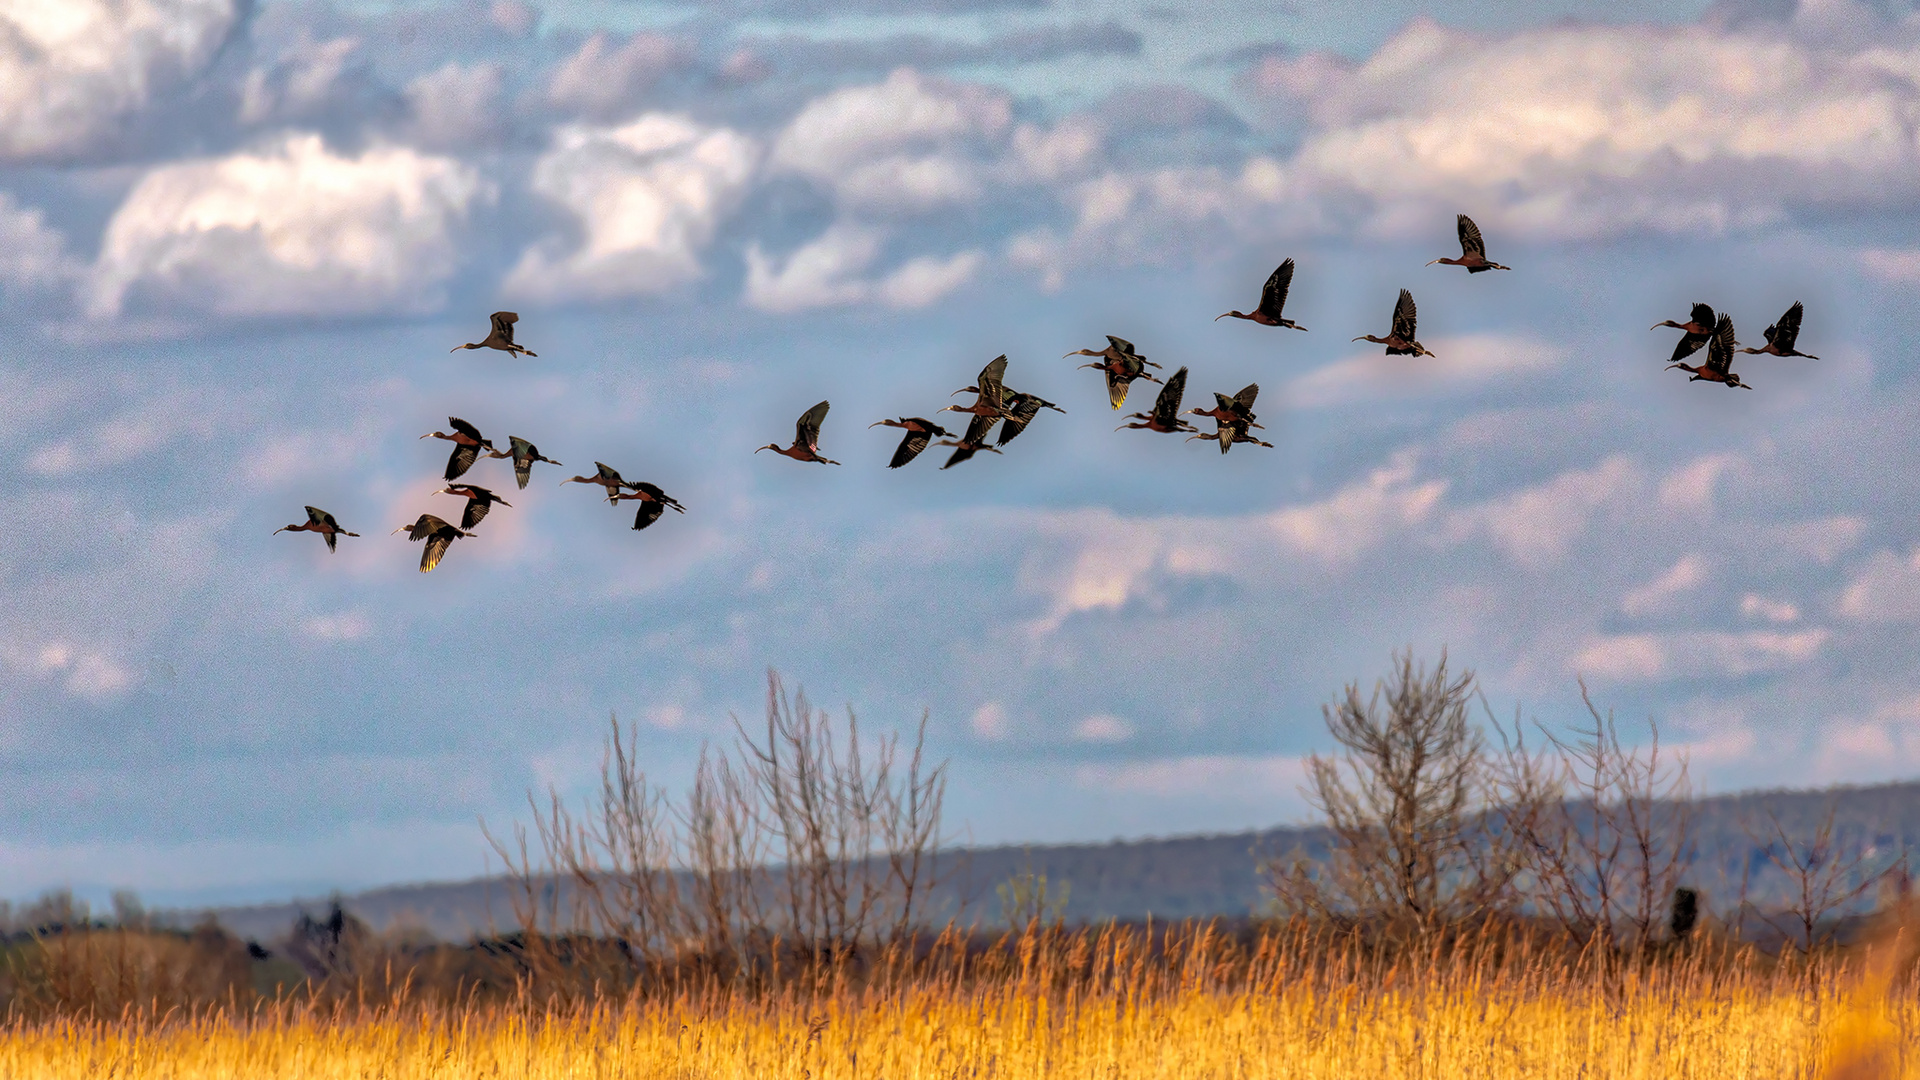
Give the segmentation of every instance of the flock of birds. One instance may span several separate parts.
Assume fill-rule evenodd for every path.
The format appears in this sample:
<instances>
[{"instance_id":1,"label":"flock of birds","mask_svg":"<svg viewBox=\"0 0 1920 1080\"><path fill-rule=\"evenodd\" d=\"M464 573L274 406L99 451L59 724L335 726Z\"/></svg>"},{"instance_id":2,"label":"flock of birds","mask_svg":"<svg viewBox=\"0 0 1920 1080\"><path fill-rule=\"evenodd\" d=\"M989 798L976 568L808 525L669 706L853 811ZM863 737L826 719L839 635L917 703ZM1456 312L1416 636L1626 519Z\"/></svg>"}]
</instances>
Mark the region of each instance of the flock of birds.
<instances>
[{"instance_id":1,"label":"flock of birds","mask_svg":"<svg viewBox=\"0 0 1920 1080\"><path fill-rule=\"evenodd\" d=\"M1260 426L1253 410L1260 386L1251 383L1232 396L1214 392L1214 408L1181 410L1188 371L1184 366L1162 380L1147 369L1160 369L1124 339L1107 334L1108 347L1066 353L1096 359L1080 366L1103 373L1112 410L1123 408L1131 383L1143 380L1161 385L1151 411L1131 414L1118 429L1140 429L1216 442L1222 455L1241 442L1273 448L1251 433ZM959 436L926 417L901 416L872 423L905 431L887 467L903 467L933 444L954 449L941 469L953 467L986 450L998 454L1044 411L1066 412L1054 402L1005 386L1008 357L1001 354L983 368L974 383L953 392L974 394L972 403L941 408L971 417ZM429 512L393 531L426 543L418 569L433 571L456 539L470 537L494 505L512 506L489 488L459 479L482 457L512 460L518 488L526 489L534 463L560 465L523 437L509 436L509 450L502 452L470 422L449 416L450 432L434 431L420 436L454 443L443 474L446 486L434 492L467 499L458 527ZM1764 348L1741 348L1730 317L1696 301L1686 322L1667 320L1654 325L1684 331L1667 365L1690 372L1690 380L1751 389L1731 368L1736 353L1819 359L1796 350L1804 306L1797 301L1766 331ZM643 530L660 519L668 508L684 514L684 506L653 483L627 481L612 467L596 461L596 474L561 480L604 486L609 503L639 502L632 529ZM1270 327L1307 330L1282 314L1296 267L1289 257L1270 274L1254 311L1220 314ZM1417 340L1417 307L1405 288L1399 291L1387 337L1365 334L1351 339L1384 345L1386 355L1436 356ZM799 416L791 444L758 447L803 462L840 465L820 453L820 434L831 405L824 399ZM1470 274L1511 268L1488 260L1481 231L1467 215L1457 215L1460 258L1443 257L1427 263L1465 267ZM488 337L450 350L492 348L517 357L538 355L514 341L515 312L495 312ZM342 528L330 512L307 505L308 520L275 530L318 532L333 552L339 536L359 536ZM1212 418L1215 429L1204 433L1183 418L1186 414ZM1705 347L1705 362L1694 366L1684 361Z\"/></svg>"}]
</instances>

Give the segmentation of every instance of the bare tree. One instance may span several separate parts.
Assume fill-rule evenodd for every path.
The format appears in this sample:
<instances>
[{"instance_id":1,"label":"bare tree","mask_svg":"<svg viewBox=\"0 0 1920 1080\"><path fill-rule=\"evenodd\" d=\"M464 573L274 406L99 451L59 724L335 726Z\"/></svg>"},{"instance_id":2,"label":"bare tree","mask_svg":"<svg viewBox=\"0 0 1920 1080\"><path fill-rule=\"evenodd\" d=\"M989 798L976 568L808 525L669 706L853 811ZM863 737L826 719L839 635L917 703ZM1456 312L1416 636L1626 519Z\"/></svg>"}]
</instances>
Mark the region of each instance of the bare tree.
<instances>
[{"instance_id":1,"label":"bare tree","mask_svg":"<svg viewBox=\"0 0 1920 1080\"><path fill-rule=\"evenodd\" d=\"M1795 840L1773 810L1768 810L1765 830L1746 829L1749 837L1788 881L1788 900L1782 909L1771 915L1762 913L1761 918L1784 935L1795 948L1806 953L1832 936L1830 927L1823 931L1822 924L1871 892L1891 876L1897 879L1904 875L1906 856L1904 852L1881 863L1865 844L1836 830L1836 808L1831 805L1811 836Z\"/></svg>"},{"instance_id":2,"label":"bare tree","mask_svg":"<svg viewBox=\"0 0 1920 1080\"><path fill-rule=\"evenodd\" d=\"M1548 743L1544 753L1531 753L1517 718L1511 736L1504 731L1500 766L1504 802L1518 809L1506 819L1526 858L1524 900L1578 937L1618 943L1622 934L1635 945L1654 941L1671 898L1690 864L1691 787L1686 760L1662 752L1657 725L1649 724L1650 738L1644 746L1628 746L1612 714L1601 714L1582 681L1580 693L1589 718L1561 734L1536 723Z\"/></svg>"},{"instance_id":3,"label":"bare tree","mask_svg":"<svg viewBox=\"0 0 1920 1080\"><path fill-rule=\"evenodd\" d=\"M1410 650L1394 656L1395 670L1364 699L1356 682L1322 710L1329 732L1343 750L1338 757L1310 757L1307 799L1327 820L1336 848L1329 863L1316 868L1302 859L1269 869L1269 881L1283 909L1338 918L1383 919L1425 930L1478 915L1504 902L1519 864L1510 833L1486 814L1496 808L1499 788L1481 733L1467 718L1476 693L1473 673L1450 674L1444 652L1434 668L1416 667Z\"/></svg>"},{"instance_id":4,"label":"bare tree","mask_svg":"<svg viewBox=\"0 0 1920 1080\"><path fill-rule=\"evenodd\" d=\"M939 844L938 819L945 786L945 764L926 770L923 755L926 720L924 716L903 772L897 769L898 734L862 743L857 719L850 709L843 732L835 729L827 713L815 711L802 692L788 696L777 674L769 671L764 741L758 741L739 726L743 773L753 790L755 807L781 865L778 896L790 937L832 957L844 954L884 925L897 932L910 925L916 896L924 890Z\"/></svg>"}]
</instances>

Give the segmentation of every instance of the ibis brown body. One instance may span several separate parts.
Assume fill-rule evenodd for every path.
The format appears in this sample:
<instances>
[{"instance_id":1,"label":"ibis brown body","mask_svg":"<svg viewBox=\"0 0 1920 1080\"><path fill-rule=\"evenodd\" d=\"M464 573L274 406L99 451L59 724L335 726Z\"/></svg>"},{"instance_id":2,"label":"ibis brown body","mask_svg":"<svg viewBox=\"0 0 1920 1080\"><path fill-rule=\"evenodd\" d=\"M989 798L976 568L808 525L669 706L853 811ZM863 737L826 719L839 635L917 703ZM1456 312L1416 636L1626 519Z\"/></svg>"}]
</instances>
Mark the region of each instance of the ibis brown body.
<instances>
[{"instance_id":1,"label":"ibis brown body","mask_svg":"<svg viewBox=\"0 0 1920 1080\"><path fill-rule=\"evenodd\" d=\"M625 493L617 493L611 497L615 503L623 500L640 502L632 528L636 531L645 529L659 519L668 507L684 514L685 508L675 499L667 494L658 486L648 482L638 482L627 485L633 490Z\"/></svg>"},{"instance_id":2,"label":"ibis brown body","mask_svg":"<svg viewBox=\"0 0 1920 1080\"><path fill-rule=\"evenodd\" d=\"M430 572L438 565L455 539L473 536L471 532L460 529L432 514L422 514L413 524L401 526L393 532L408 532L410 541L426 541L419 567L421 573Z\"/></svg>"},{"instance_id":3,"label":"ibis brown body","mask_svg":"<svg viewBox=\"0 0 1920 1080\"><path fill-rule=\"evenodd\" d=\"M1198 430L1191 424L1180 418L1180 407L1187 375L1187 368L1183 366L1168 377L1158 394L1152 412L1131 414L1129 419L1141 422L1124 424L1114 430L1129 429L1144 429L1164 433L1191 432Z\"/></svg>"},{"instance_id":4,"label":"ibis brown body","mask_svg":"<svg viewBox=\"0 0 1920 1080\"><path fill-rule=\"evenodd\" d=\"M1689 381L1709 381L1722 383L1730 388L1749 388L1731 368L1732 359L1738 346L1733 325L1729 316L1723 313L1719 317L1713 336L1707 345L1707 355L1705 365L1693 366L1677 361L1669 364L1669 369L1677 368L1691 372Z\"/></svg>"},{"instance_id":5,"label":"ibis brown body","mask_svg":"<svg viewBox=\"0 0 1920 1080\"><path fill-rule=\"evenodd\" d=\"M1260 303L1251 314L1233 310L1216 317L1214 321L1228 317L1251 321L1266 326L1289 328L1304 331L1308 329L1283 316L1282 313L1294 273L1295 266L1293 258L1288 258L1274 270L1263 288Z\"/></svg>"},{"instance_id":6,"label":"ibis brown body","mask_svg":"<svg viewBox=\"0 0 1920 1080\"><path fill-rule=\"evenodd\" d=\"M1103 372L1109 393L1110 407L1116 410L1124 405L1131 382L1142 379L1159 384L1161 380L1147 372L1145 368L1162 366L1138 354L1131 342L1106 334L1109 346L1103 350L1083 349L1064 354L1063 358L1079 355L1099 358L1101 362L1084 364L1081 368L1092 368Z\"/></svg>"},{"instance_id":7,"label":"ibis brown body","mask_svg":"<svg viewBox=\"0 0 1920 1080\"><path fill-rule=\"evenodd\" d=\"M840 463L819 455L818 445L820 428L830 408L830 402L823 400L805 412L796 422L794 441L790 447L782 448L776 442L756 449L755 453L765 450L770 450L798 461L836 465Z\"/></svg>"},{"instance_id":8,"label":"ibis brown body","mask_svg":"<svg viewBox=\"0 0 1920 1080\"><path fill-rule=\"evenodd\" d=\"M934 436L947 437L951 432L927 419L918 417L901 417L896 419L879 421L868 426L885 426L903 429L905 433L888 465L889 469L897 469L912 461L925 450Z\"/></svg>"},{"instance_id":9,"label":"ibis brown body","mask_svg":"<svg viewBox=\"0 0 1920 1080\"><path fill-rule=\"evenodd\" d=\"M484 519L494 504L511 507L510 503L487 488L471 484L451 484L436 492L463 497L468 500L464 508L460 526L462 530L471 531Z\"/></svg>"},{"instance_id":10,"label":"ibis brown body","mask_svg":"<svg viewBox=\"0 0 1920 1080\"><path fill-rule=\"evenodd\" d=\"M1386 338L1367 335L1356 337L1352 341L1364 341L1385 345L1385 355L1435 356L1417 341L1417 308L1409 291L1403 288L1400 292L1393 314L1390 333Z\"/></svg>"},{"instance_id":11,"label":"ibis brown body","mask_svg":"<svg viewBox=\"0 0 1920 1080\"><path fill-rule=\"evenodd\" d=\"M1465 267L1471 274L1495 270L1508 270L1512 268L1487 260L1484 240L1478 227L1467 215L1461 214L1457 216L1457 232L1462 251L1461 258L1442 257L1431 261L1427 265L1441 264Z\"/></svg>"},{"instance_id":12,"label":"ibis brown body","mask_svg":"<svg viewBox=\"0 0 1920 1080\"><path fill-rule=\"evenodd\" d=\"M621 476L618 471L600 462L595 462L597 473L593 476L574 476L561 481L561 485L574 482L599 485L605 488L609 502L616 502L615 497L624 489L630 486Z\"/></svg>"},{"instance_id":13,"label":"ibis brown body","mask_svg":"<svg viewBox=\"0 0 1920 1080\"><path fill-rule=\"evenodd\" d=\"M514 326L519 316L512 312L500 311L490 315L490 334L480 342L460 344L449 351L456 351L489 348L505 351L514 356L538 357L536 353L517 344L514 340Z\"/></svg>"},{"instance_id":14,"label":"ibis brown body","mask_svg":"<svg viewBox=\"0 0 1920 1080\"><path fill-rule=\"evenodd\" d=\"M513 463L517 486L524 491L530 480L531 465L535 462L543 462L559 466L563 464L542 456L535 445L520 437L509 435L510 451L490 450L488 457L495 459L510 458Z\"/></svg>"},{"instance_id":15,"label":"ibis brown body","mask_svg":"<svg viewBox=\"0 0 1920 1080\"><path fill-rule=\"evenodd\" d=\"M332 515L328 512L313 506L305 506L305 510L309 520L305 523L290 524L274 531L308 531L322 534L329 552L337 551L337 537L343 535L358 538L359 534L342 529Z\"/></svg>"},{"instance_id":16,"label":"ibis brown body","mask_svg":"<svg viewBox=\"0 0 1920 1080\"><path fill-rule=\"evenodd\" d=\"M464 474L475 463L481 450L494 451L494 446L473 424L456 417L448 417L448 423L454 430L449 434L438 430L422 435L420 439L433 438L454 442L455 446L449 458L444 475L445 480L452 481Z\"/></svg>"},{"instance_id":17,"label":"ibis brown body","mask_svg":"<svg viewBox=\"0 0 1920 1080\"><path fill-rule=\"evenodd\" d=\"M1740 352L1750 354L1766 354L1784 357L1799 357L1818 360L1817 356L1797 351L1796 346L1804 311L1802 303L1796 300L1786 312L1772 325L1768 326L1764 334L1767 344L1760 348L1740 348Z\"/></svg>"}]
</instances>

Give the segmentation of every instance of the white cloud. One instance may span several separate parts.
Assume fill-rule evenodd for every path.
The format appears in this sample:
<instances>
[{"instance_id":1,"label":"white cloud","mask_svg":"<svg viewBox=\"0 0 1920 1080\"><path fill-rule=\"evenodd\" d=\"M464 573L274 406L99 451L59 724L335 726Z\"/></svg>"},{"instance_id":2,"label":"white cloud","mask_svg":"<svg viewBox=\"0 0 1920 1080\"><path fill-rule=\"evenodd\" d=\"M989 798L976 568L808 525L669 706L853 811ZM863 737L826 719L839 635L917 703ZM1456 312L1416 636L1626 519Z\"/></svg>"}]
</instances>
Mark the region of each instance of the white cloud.
<instances>
[{"instance_id":1,"label":"white cloud","mask_svg":"<svg viewBox=\"0 0 1920 1080\"><path fill-rule=\"evenodd\" d=\"M406 147L375 146L354 157L335 155L316 134L291 134L271 146L222 158L175 163L151 170L134 188L109 223L91 285L90 310L97 316L117 316L130 292L140 290L228 315L271 315L423 310L436 306L457 262L453 232L491 191L474 170L449 158L430 156Z\"/></svg>"},{"instance_id":2,"label":"white cloud","mask_svg":"<svg viewBox=\"0 0 1920 1080\"><path fill-rule=\"evenodd\" d=\"M448 64L411 80L404 89L411 116L411 135L426 145L450 150L497 143L503 133L499 105L503 74L499 64Z\"/></svg>"},{"instance_id":3,"label":"white cloud","mask_svg":"<svg viewBox=\"0 0 1920 1080\"><path fill-rule=\"evenodd\" d=\"M1565 351L1534 338L1502 334L1480 334L1432 340L1429 347L1436 355L1428 357L1383 356L1374 351L1326 365L1288 382L1285 393L1288 404L1306 407L1327 406L1380 397L1418 397L1424 399L1456 387L1470 387L1496 380L1519 378L1557 368Z\"/></svg>"},{"instance_id":4,"label":"white cloud","mask_svg":"<svg viewBox=\"0 0 1920 1080\"><path fill-rule=\"evenodd\" d=\"M321 615L311 616L302 621L301 628L308 636L320 641L341 642L360 640L371 632L372 624L368 616L356 611L350 611L334 615Z\"/></svg>"},{"instance_id":5,"label":"white cloud","mask_svg":"<svg viewBox=\"0 0 1920 1080\"><path fill-rule=\"evenodd\" d=\"M1782 624L1797 621L1801 614L1799 608L1790 602L1772 599L1749 593L1741 599L1741 613L1749 617Z\"/></svg>"},{"instance_id":6,"label":"white cloud","mask_svg":"<svg viewBox=\"0 0 1920 1080\"><path fill-rule=\"evenodd\" d=\"M632 110L650 87L663 75L687 64L691 52L685 43L663 35L643 32L632 35L627 41L615 47L606 33L594 33L578 50L559 65L547 86L547 103L558 108L575 110L597 118L610 119L625 110Z\"/></svg>"},{"instance_id":7,"label":"white cloud","mask_svg":"<svg viewBox=\"0 0 1920 1080\"><path fill-rule=\"evenodd\" d=\"M1920 547L1903 559L1888 551L1876 552L1853 576L1843 591L1838 604L1838 612L1850 618L1869 623L1904 623L1920 621Z\"/></svg>"},{"instance_id":8,"label":"white cloud","mask_svg":"<svg viewBox=\"0 0 1920 1080\"><path fill-rule=\"evenodd\" d=\"M877 84L835 90L807 104L775 141L770 160L772 167L806 176L835 193L843 204L875 210L921 211L979 201L987 185L985 150L1002 142L1011 122L1011 101L1005 94L976 85L934 81L904 67ZM1044 159L1048 152L1028 137L1037 158ZM1071 148L1057 148L1055 156L1072 156Z\"/></svg>"},{"instance_id":9,"label":"white cloud","mask_svg":"<svg viewBox=\"0 0 1920 1080\"><path fill-rule=\"evenodd\" d=\"M570 296L607 297L658 292L695 279L704 272L699 258L718 226L744 196L755 169L759 149L751 138L730 129L704 127L685 117L651 113L621 127L564 126L556 133L552 148L534 165L534 190L575 217L581 234L580 242L553 236L527 249L505 283L511 293L539 298Z\"/></svg>"},{"instance_id":10,"label":"white cloud","mask_svg":"<svg viewBox=\"0 0 1920 1080\"><path fill-rule=\"evenodd\" d=\"M861 277L879 258L886 233L875 228L837 222L819 237L791 253L778 266L755 242L745 252L747 268L744 299L751 305L767 311L787 312L819 307L878 302L893 308L925 307L967 283L984 263L985 255L976 251L961 252L948 258L920 257L906 262L878 280Z\"/></svg>"},{"instance_id":11,"label":"white cloud","mask_svg":"<svg viewBox=\"0 0 1920 1080\"><path fill-rule=\"evenodd\" d=\"M238 119L244 125L261 124L271 120L287 121L308 115L328 102L342 82L349 63L361 45L357 38L343 37L315 42L303 31L271 68L253 68L242 85Z\"/></svg>"},{"instance_id":12,"label":"white cloud","mask_svg":"<svg viewBox=\"0 0 1920 1080\"><path fill-rule=\"evenodd\" d=\"M1729 452L1716 452L1702 455L1664 477L1659 484L1658 495L1661 504L1671 509L1691 511L1700 514L1711 514L1714 506L1714 494L1720 478L1731 473L1740 473L1746 471L1746 462L1741 454Z\"/></svg>"},{"instance_id":13,"label":"white cloud","mask_svg":"<svg viewBox=\"0 0 1920 1080\"><path fill-rule=\"evenodd\" d=\"M0 192L0 284L12 291L30 291L47 288L73 279L80 271L80 266L67 254L65 237L46 223L44 215L38 208L22 207L9 195Z\"/></svg>"},{"instance_id":14,"label":"white cloud","mask_svg":"<svg viewBox=\"0 0 1920 1080\"><path fill-rule=\"evenodd\" d=\"M1645 486L1640 466L1625 455L1611 455L1592 468L1567 471L1542 484L1455 513L1449 523L1449 534L1459 539L1482 531L1517 564L1536 569L1555 564L1566 556L1573 542L1586 531L1595 513L1624 499Z\"/></svg>"},{"instance_id":15,"label":"white cloud","mask_svg":"<svg viewBox=\"0 0 1920 1080\"><path fill-rule=\"evenodd\" d=\"M34 647L7 646L0 650L0 660L6 660L8 666L27 671L44 678L56 680L71 695L95 703L103 703L123 695L134 684L134 674L106 651L57 640Z\"/></svg>"},{"instance_id":16,"label":"white cloud","mask_svg":"<svg viewBox=\"0 0 1920 1080\"><path fill-rule=\"evenodd\" d=\"M1249 798L1295 803L1297 786L1305 779L1304 763L1299 757L1278 756L1196 755L1117 764L1103 763L1083 766L1077 775L1082 786L1110 792L1114 791L1157 796L1201 796L1219 799Z\"/></svg>"},{"instance_id":17,"label":"white cloud","mask_svg":"<svg viewBox=\"0 0 1920 1080\"><path fill-rule=\"evenodd\" d=\"M209 440L233 414L205 397L171 394L155 397L98 424L86 431L38 446L27 458L27 471L43 476L67 476L83 471L119 465L147 455L182 439Z\"/></svg>"},{"instance_id":18,"label":"white cloud","mask_svg":"<svg viewBox=\"0 0 1920 1080\"><path fill-rule=\"evenodd\" d=\"M1825 628L1792 632L1776 631L1719 632L1701 631L1660 634L1596 635L1585 642L1570 661L1573 672L1587 677L1622 683L1650 682L1698 675L1733 678L1793 667L1815 658L1833 637Z\"/></svg>"},{"instance_id":19,"label":"white cloud","mask_svg":"<svg viewBox=\"0 0 1920 1080\"><path fill-rule=\"evenodd\" d=\"M1437 479L1415 482L1415 462L1412 454L1396 454L1388 464L1371 472L1365 480L1347 486L1323 501L1276 511L1266 516L1265 525L1297 551L1336 566L1349 564L1373 547L1387 541L1393 533L1427 521L1434 514L1448 486L1446 481Z\"/></svg>"},{"instance_id":20,"label":"white cloud","mask_svg":"<svg viewBox=\"0 0 1920 1080\"><path fill-rule=\"evenodd\" d=\"M1621 609L1626 615L1638 617L1670 610L1677 598L1696 589L1705 582L1708 572L1706 560L1697 553L1689 553L1655 579L1630 591L1623 599Z\"/></svg>"},{"instance_id":21,"label":"white cloud","mask_svg":"<svg viewBox=\"0 0 1920 1080\"><path fill-rule=\"evenodd\" d=\"M1133 734L1132 726L1120 718L1111 714L1102 713L1087 716L1075 724L1073 731L1076 739L1087 742L1114 743L1127 741Z\"/></svg>"},{"instance_id":22,"label":"white cloud","mask_svg":"<svg viewBox=\"0 0 1920 1080\"><path fill-rule=\"evenodd\" d=\"M245 5L239 0L12 0L0 5L0 158L25 159L67 155L87 151L162 94L202 73L236 28Z\"/></svg>"},{"instance_id":23,"label":"white cloud","mask_svg":"<svg viewBox=\"0 0 1920 1080\"><path fill-rule=\"evenodd\" d=\"M1302 191L1330 201L1357 196L1366 201L1365 226L1402 234L1423 227L1440 208L1474 206L1482 224L1540 235L1589 236L1624 228L1707 233L1780 220L1795 203L1856 205L1903 201L1920 192L1920 155L1910 131L1920 104L1920 55L1908 34L1868 36L1858 47L1801 38L1786 27L1566 25L1495 35L1448 29L1421 17L1359 64L1324 55L1268 58L1249 77L1256 91L1309 116L1308 133L1290 166Z\"/></svg>"},{"instance_id":24,"label":"white cloud","mask_svg":"<svg viewBox=\"0 0 1920 1080\"><path fill-rule=\"evenodd\" d=\"M969 727L976 737L988 741L997 741L1007 738L1011 733L1010 717L1004 705L998 701L990 701L976 709L969 720Z\"/></svg>"}]
</instances>

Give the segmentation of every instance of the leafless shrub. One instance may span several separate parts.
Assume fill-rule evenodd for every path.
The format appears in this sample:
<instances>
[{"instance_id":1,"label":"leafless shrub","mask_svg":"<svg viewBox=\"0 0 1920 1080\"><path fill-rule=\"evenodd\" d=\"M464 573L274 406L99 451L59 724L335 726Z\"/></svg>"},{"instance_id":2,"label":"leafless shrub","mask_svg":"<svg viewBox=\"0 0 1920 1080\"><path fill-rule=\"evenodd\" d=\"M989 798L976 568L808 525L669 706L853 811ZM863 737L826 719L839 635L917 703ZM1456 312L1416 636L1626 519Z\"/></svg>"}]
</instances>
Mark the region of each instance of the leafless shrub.
<instances>
[{"instance_id":1,"label":"leafless shrub","mask_svg":"<svg viewBox=\"0 0 1920 1080\"><path fill-rule=\"evenodd\" d=\"M1582 940L1637 946L1655 941L1669 902L1688 868L1691 784L1685 759L1662 753L1657 725L1649 724L1650 740L1643 746L1627 745L1612 714L1601 714L1582 681L1581 694L1588 717L1562 733L1536 723L1547 744L1542 754L1529 751L1522 725L1517 719L1510 734L1503 730L1500 769L1507 811L1504 822L1525 854L1524 901Z\"/></svg>"},{"instance_id":2,"label":"leafless shrub","mask_svg":"<svg viewBox=\"0 0 1920 1080\"><path fill-rule=\"evenodd\" d=\"M816 960L835 962L861 947L910 934L937 870L946 765L929 766L924 756L925 716L906 747L898 734L864 739L852 711L840 726L769 672L765 728L752 734L738 722L732 748L704 748L691 789L677 802L649 781L639 766L638 729L611 724L598 793L574 810L555 789L529 801L533 829L517 826L509 838L486 834L515 884L510 900L524 940L519 958L530 978L546 983L560 978L556 940L571 935L611 938L635 971L662 971L696 960L714 971L740 973L754 949L771 950L777 941ZM578 969L584 943L575 943L566 965Z\"/></svg>"},{"instance_id":3,"label":"leafless shrub","mask_svg":"<svg viewBox=\"0 0 1920 1080\"><path fill-rule=\"evenodd\" d=\"M1789 899L1780 911L1759 915L1798 951L1809 952L1833 937L1830 917L1840 914L1887 882L1904 882L1907 857L1905 852L1881 854L1857 838L1843 835L1835 828L1836 809L1831 805L1811 836L1796 840L1772 810L1767 811L1765 829L1748 828L1748 836L1790 883ZM1895 899L1903 899L1899 885L1894 887Z\"/></svg>"},{"instance_id":4,"label":"leafless shrub","mask_svg":"<svg viewBox=\"0 0 1920 1080\"><path fill-rule=\"evenodd\" d=\"M1450 674L1444 652L1432 671L1415 664L1410 650L1395 656L1395 670L1364 699L1356 682L1322 710L1329 732L1342 749L1339 757L1310 757L1308 800L1325 818L1335 840L1332 860L1317 868L1301 858L1269 868L1269 884L1284 911L1339 920L1382 921L1424 931L1499 909L1509 895L1520 861L1509 831L1488 827L1487 812L1497 808L1501 789L1482 735L1467 717L1476 693L1473 673Z\"/></svg>"}]
</instances>

